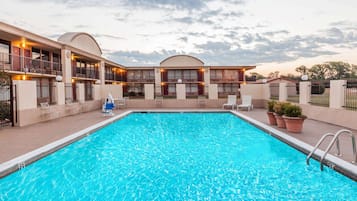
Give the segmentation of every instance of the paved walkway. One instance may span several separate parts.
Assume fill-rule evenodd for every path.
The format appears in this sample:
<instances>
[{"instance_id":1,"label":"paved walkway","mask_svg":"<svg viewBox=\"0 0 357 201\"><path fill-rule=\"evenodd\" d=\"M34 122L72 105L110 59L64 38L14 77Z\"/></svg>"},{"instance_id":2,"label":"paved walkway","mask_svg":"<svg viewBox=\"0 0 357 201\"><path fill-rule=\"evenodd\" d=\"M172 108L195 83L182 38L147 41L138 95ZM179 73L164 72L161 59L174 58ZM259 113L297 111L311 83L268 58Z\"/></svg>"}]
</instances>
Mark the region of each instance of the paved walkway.
<instances>
[{"instance_id":1,"label":"paved walkway","mask_svg":"<svg viewBox=\"0 0 357 201\"><path fill-rule=\"evenodd\" d=\"M98 110L93 112L83 113L78 115L66 117L46 122L23 127L16 127L0 129L0 163L7 161L21 155L38 148L76 132L109 118L111 117L104 117ZM311 145L315 145L322 135L329 132L335 132L343 128L342 127L308 119L304 122L304 128L302 134L297 134L287 133L288 134ZM341 149L343 154L342 158L349 162L353 160L352 153L351 139L346 137L341 137ZM242 111L242 113L257 120L266 124L268 123L266 112L266 110L260 109L255 109L252 111ZM126 110L116 110L115 113L118 114L123 112ZM353 131L356 136L357 138L357 131ZM285 132L287 131L284 129L278 129ZM327 142L322 145L326 147Z\"/></svg>"}]
</instances>

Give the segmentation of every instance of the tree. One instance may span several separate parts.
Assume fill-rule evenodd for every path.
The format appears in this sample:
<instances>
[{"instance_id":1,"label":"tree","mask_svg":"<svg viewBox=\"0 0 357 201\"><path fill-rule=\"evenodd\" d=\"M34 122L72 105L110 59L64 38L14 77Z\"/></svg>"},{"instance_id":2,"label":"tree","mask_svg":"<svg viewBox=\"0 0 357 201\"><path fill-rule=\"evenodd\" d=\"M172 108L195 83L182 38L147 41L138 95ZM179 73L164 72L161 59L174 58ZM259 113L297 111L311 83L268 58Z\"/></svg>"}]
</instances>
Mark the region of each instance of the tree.
<instances>
[{"instance_id":1,"label":"tree","mask_svg":"<svg viewBox=\"0 0 357 201\"><path fill-rule=\"evenodd\" d=\"M250 75L252 77L254 77L255 75L256 79L262 79L266 78L262 75L256 72L251 72Z\"/></svg>"},{"instance_id":2,"label":"tree","mask_svg":"<svg viewBox=\"0 0 357 201\"><path fill-rule=\"evenodd\" d=\"M295 68L295 71L299 73L300 73L301 76L306 74L308 70L306 66L302 65L300 66Z\"/></svg>"},{"instance_id":3,"label":"tree","mask_svg":"<svg viewBox=\"0 0 357 201\"><path fill-rule=\"evenodd\" d=\"M311 67L308 71L308 73L309 77L313 80L324 80L326 79L326 75L328 71L329 70L325 64L315 64L315 65Z\"/></svg>"},{"instance_id":4,"label":"tree","mask_svg":"<svg viewBox=\"0 0 357 201\"><path fill-rule=\"evenodd\" d=\"M327 78L330 79L337 79L350 78L352 73L351 65L349 63L345 63L340 61L336 62L326 62L324 66L328 69L327 74Z\"/></svg>"},{"instance_id":5,"label":"tree","mask_svg":"<svg viewBox=\"0 0 357 201\"><path fill-rule=\"evenodd\" d=\"M279 78L279 76L280 72L278 71L273 72L269 73L268 77L271 78Z\"/></svg>"},{"instance_id":6,"label":"tree","mask_svg":"<svg viewBox=\"0 0 357 201\"><path fill-rule=\"evenodd\" d=\"M352 64L351 67L351 78L357 78L357 65Z\"/></svg>"}]
</instances>

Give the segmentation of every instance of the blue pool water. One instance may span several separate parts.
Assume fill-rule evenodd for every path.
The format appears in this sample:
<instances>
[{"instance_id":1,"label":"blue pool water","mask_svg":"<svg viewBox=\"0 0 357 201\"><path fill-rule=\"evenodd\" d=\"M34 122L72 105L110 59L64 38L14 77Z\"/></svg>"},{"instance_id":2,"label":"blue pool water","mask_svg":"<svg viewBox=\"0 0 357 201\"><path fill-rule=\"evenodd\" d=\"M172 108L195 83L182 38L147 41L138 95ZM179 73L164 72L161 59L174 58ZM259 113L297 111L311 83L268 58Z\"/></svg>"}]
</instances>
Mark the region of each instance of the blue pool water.
<instances>
[{"instance_id":1,"label":"blue pool water","mask_svg":"<svg viewBox=\"0 0 357 201\"><path fill-rule=\"evenodd\" d=\"M305 166L305 155L231 114L227 113L134 113L97 131L91 135L60 150L0 180L0 200L357 200L357 183L327 168L326 171L320 172L317 161L312 161L312 166Z\"/></svg>"}]
</instances>

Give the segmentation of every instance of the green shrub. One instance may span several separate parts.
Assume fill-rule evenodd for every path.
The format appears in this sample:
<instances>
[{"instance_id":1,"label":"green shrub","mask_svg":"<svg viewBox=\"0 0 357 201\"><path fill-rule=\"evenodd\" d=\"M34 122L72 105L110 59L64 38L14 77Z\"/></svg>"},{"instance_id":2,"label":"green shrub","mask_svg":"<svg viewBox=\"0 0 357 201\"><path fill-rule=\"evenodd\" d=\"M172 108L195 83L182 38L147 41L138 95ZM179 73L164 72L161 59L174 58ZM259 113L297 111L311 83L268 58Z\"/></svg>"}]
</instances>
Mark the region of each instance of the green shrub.
<instances>
[{"instance_id":1,"label":"green shrub","mask_svg":"<svg viewBox=\"0 0 357 201\"><path fill-rule=\"evenodd\" d=\"M274 100L270 100L270 102L269 100L267 104L268 110L268 112L274 112L274 106L276 103L276 101Z\"/></svg>"},{"instance_id":2,"label":"green shrub","mask_svg":"<svg viewBox=\"0 0 357 201\"><path fill-rule=\"evenodd\" d=\"M274 111L277 115L282 116L280 115L284 115L285 112L285 108L289 106L290 105L292 105L288 102L278 102L274 104Z\"/></svg>"},{"instance_id":3,"label":"green shrub","mask_svg":"<svg viewBox=\"0 0 357 201\"><path fill-rule=\"evenodd\" d=\"M284 113L285 116L292 117L300 117L302 114L302 110L300 106L294 105L290 105L286 107Z\"/></svg>"}]
</instances>

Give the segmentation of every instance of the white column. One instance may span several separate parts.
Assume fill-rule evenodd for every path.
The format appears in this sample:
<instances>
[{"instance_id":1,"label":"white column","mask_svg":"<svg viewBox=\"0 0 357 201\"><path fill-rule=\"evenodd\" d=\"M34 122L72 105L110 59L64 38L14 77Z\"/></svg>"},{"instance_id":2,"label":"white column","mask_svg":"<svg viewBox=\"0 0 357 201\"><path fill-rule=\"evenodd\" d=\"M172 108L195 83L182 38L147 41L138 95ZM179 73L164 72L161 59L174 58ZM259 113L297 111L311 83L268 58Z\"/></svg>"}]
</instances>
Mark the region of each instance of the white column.
<instances>
[{"instance_id":1,"label":"white column","mask_svg":"<svg viewBox=\"0 0 357 201\"><path fill-rule=\"evenodd\" d=\"M301 81L299 84L299 103L302 104L308 104L310 102L311 96L311 82Z\"/></svg>"},{"instance_id":2,"label":"white column","mask_svg":"<svg viewBox=\"0 0 357 201\"><path fill-rule=\"evenodd\" d=\"M347 81L345 80L331 80L330 83L330 96L329 98L330 108L340 109L344 106L345 100L345 92Z\"/></svg>"},{"instance_id":3,"label":"white column","mask_svg":"<svg viewBox=\"0 0 357 201\"><path fill-rule=\"evenodd\" d=\"M72 75L72 66L71 55L71 51L66 49L61 49L61 57L62 63L63 81L65 83L71 83Z\"/></svg>"},{"instance_id":4,"label":"white column","mask_svg":"<svg viewBox=\"0 0 357 201\"><path fill-rule=\"evenodd\" d=\"M218 85L216 84L209 84L208 89L209 87L208 94L209 99L218 99Z\"/></svg>"},{"instance_id":5,"label":"white column","mask_svg":"<svg viewBox=\"0 0 357 201\"><path fill-rule=\"evenodd\" d=\"M100 85L104 85L105 83L105 63L106 62L102 61L98 64L100 64L99 67L99 75Z\"/></svg>"},{"instance_id":6,"label":"white column","mask_svg":"<svg viewBox=\"0 0 357 201\"><path fill-rule=\"evenodd\" d=\"M286 101L287 99L287 83L279 83L279 101Z\"/></svg>"},{"instance_id":7,"label":"white column","mask_svg":"<svg viewBox=\"0 0 357 201\"><path fill-rule=\"evenodd\" d=\"M153 100L154 98L154 84L144 84L144 89L145 99L148 100Z\"/></svg>"},{"instance_id":8,"label":"white column","mask_svg":"<svg viewBox=\"0 0 357 201\"><path fill-rule=\"evenodd\" d=\"M176 98L179 99L186 99L186 91L185 84L176 84Z\"/></svg>"},{"instance_id":9,"label":"white column","mask_svg":"<svg viewBox=\"0 0 357 201\"><path fill-rule=\"evenodd\" d=\"M204 71L204 81L205 85L204 90L204 95L208 95L209 91L210 79L210 70L209 68L205 68Z\"/></svg>"},{"instance_id":10,"label":"white column","mask_svg":"<svg viewBox=\"0 0 357 201\"><path fill-rule=\"evenodd\" d=\"M97 84L93 85L93 100L101 100L101 85Z\"/></svg>"},{"instance_id":11,"label":"white column","mask_svg":"<svg viewBox=\"0 0 357 201\"><path fill-rule=\"evenodd\" d=\"M77 101L80 103L84 103L85 101L85 93L84 84L82 83L78 83L76 84L77 86Z\"/></svg>"},{"instance_id":12,"label":"white column","mask_svg":"<svg viewBox=\"0 0 357 201\"><path fill-rule=\"evenodd\" d=\"M57 105L64 105L65 103L65 92L64 83L62 82L56 82L55 85L55 98Z\"/></svg>"},{"instance_id":13,"label":"white column","mask_svg":"<svg viewBox=\"0 0 357 201\"><path fill-rule=\"evenodd\" d=\"M162 95L161 92L161 74L160 67L159 69L158 67L154 69L155 77L155 95L161 96Z\"/></svg>"},{"instance_id":14,"label":"white column","mask_svg":"<svg viewBox=\"0 0 357 201\"><path fill-rule=\"evenodd\" d=\"M26 80L13 80L13 84L16 85L16 94L17 102L16 100L17 106L17 108L19 111L24 110L37 108L37 98L36 81Z\"/></svg>"}]
</instances>

